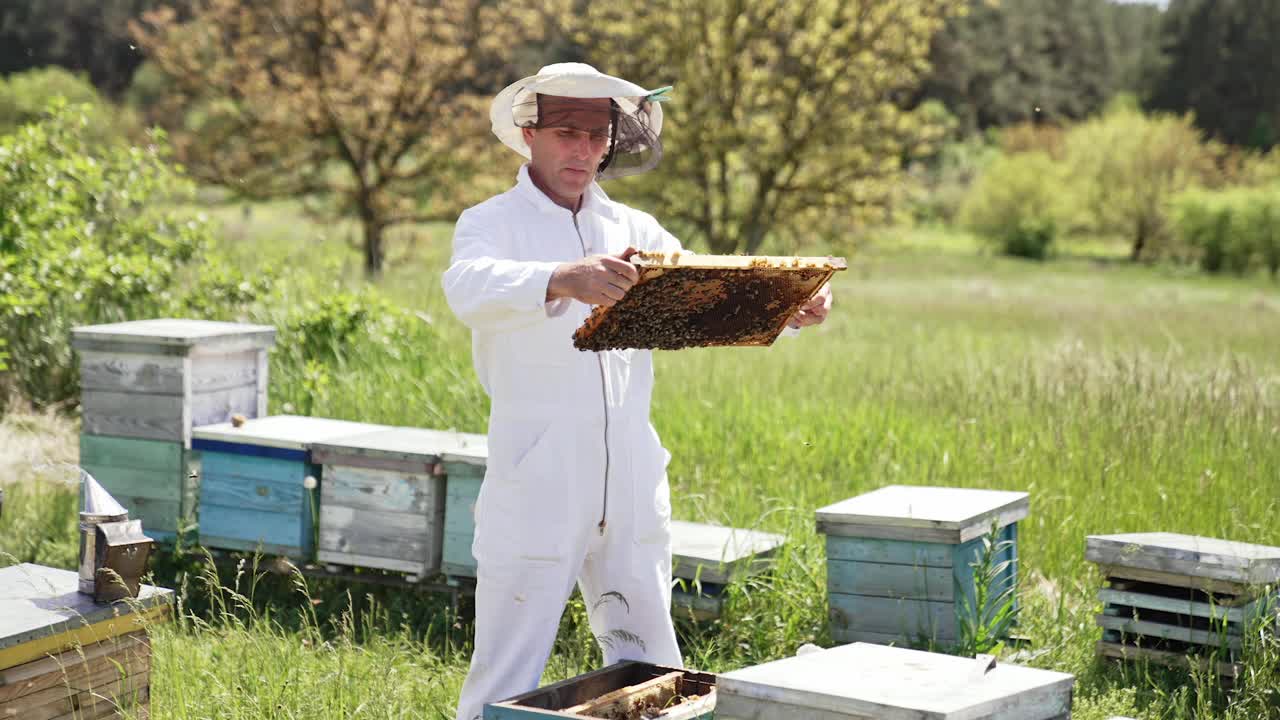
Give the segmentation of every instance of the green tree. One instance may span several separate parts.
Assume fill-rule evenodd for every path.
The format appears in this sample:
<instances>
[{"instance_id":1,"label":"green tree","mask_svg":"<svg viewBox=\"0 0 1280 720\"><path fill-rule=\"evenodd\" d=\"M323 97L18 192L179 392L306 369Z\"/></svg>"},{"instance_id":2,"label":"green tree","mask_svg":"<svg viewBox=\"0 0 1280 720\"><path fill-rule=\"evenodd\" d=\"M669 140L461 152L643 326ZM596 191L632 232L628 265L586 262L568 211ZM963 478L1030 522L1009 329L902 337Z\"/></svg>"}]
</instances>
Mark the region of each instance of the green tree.
<instances>
[{"instance_id":1,"label":"green tree","mask_svg":"<svg viewBox=\"0 0 1280 720\"><path fill-rule=\"evenodd\" d=\"M1177 194L1213 176L1213 156L1190 118L1168 115L1147 116L1133 107L1117 106L1103 115L1071 128L1066 137L1067 160L1076 183L1081 187L1096 229L1128 238L1131 246L1130 257L1135 261L1168 253L1170 200Z\"/></svg>"},{"instance_id":2,"label":"green tree","mask_svg":"<svg viewBox=\"0 0 1280 720\"><path fill-rule=\"evenodd\" d=\"M700 237L714 252L757 252L769 235L803 236L832 214L856 218L881 217L894 198L903 157L919 151L938 133L920 114L903 110L899 98L910 94L927 67L928 40L963 0L822 0L802 4L778 0L657 0L634 6L591 2L575 16L575 39L601 68L650 85L676 84L673 100L665 106L663 163L655 173L619 182L619 188L662 210L662 219L687 237Z\"/></svg>"},{"instance_id":3,"label":"green tree","mask_svg":"<svg viewBox=\"0 0 1280 720\"><path fill-rule=\"evenodd\" d=\"M383 269L385 230L394 224L454 218L459 207L483 197L490 190L473 178L474 169L493 162L494 145L487 136L487 96L469 91L484 81L479 69L494 66L541 33L541 17L531 4L462 0L269 0L247 4L237 0L200 0L191 19L182 23L169 9L156 10L134 26L135 36L169 78L174 112L193 107L188 128L174 133L176 147L198 178L220 184L248 198L320 196L337 212L356 214L362 223L365 269L372 275Z\"/></svg>"},{"instance_id":4,"label":"green tree","mask_svg":"<svg viewBox=\"0 0 1280 720\"><path fill-rule=\"evenodd\" d=\"M1155 108L1180 112L1193 111L1197 125L1216 138L1232 144L1268 149L1280 142L1280 52L1276 52L1276 39L1280 34L1280 4L1272 0L1173 0L1167 10L1162 32L1165 66L1154 82L1150 104Z\"/></svg>"},{"instance_id":5,"label":"green tree","mask_svg":"<svg viewBox=\"0 0 1280 720\"><path fill-rule=\"evenodd\" d=\"M1083 118L1101 108L1117 86L1117 47L1108 0L970 0L966 13L950 20L944 30L935 36L930 53L932 69L921 88L923 97L941 100L959 119L967 132L1026 121L1060 121Z\"/></svg>"}]
</instances>

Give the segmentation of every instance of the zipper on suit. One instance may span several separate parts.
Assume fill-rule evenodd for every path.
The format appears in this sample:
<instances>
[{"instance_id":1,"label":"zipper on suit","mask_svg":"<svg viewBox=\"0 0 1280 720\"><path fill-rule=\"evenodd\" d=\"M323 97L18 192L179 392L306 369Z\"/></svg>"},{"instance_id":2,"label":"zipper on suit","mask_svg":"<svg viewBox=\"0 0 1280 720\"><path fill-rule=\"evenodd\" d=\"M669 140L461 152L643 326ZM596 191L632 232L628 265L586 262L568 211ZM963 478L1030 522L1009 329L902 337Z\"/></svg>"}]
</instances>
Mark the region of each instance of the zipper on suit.
<instances>
[{"instance_id":1,"label":"zipper on suit","mask_svg":"<svg viewBox=\"0 0 1280 720\"><path fill-rule=\"evenodd\" d=\"M605 466L601 517L597 526L599 534L603 535L606 529L610 460L610 452L608 442L609 417L606 373L604 365L604 358L602 353L596 353L601 382L600 386L601 390L604 416L603 430L605 458ZM576 211L572 215L574 228L579 240L584 260L587 256L587 248L578 221Z\"/></svg>"}]
</instances>

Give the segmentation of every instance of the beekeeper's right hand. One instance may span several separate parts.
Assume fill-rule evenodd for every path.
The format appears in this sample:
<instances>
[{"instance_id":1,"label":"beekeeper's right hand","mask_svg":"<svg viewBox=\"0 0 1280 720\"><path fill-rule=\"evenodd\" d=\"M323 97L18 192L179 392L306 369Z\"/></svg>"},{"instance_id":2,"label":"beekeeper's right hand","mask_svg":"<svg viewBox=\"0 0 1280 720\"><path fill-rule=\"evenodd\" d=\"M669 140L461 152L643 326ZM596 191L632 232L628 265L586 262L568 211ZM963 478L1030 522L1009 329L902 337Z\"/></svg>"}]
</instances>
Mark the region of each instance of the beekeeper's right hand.
<instances>
[{"instance_id":1,"label":"beekeeper's right hand","mask_svg":"<svg viewBox=\"0 0 1280 720\"><path fill-rule=\"evenodd\" d=\"M590 305L612 306L640 279L636 268L628 259L635 251L630 249L620 255L595 255L559 265L552 274L548 286L546 297L548 302L563 298L572 298Z\"/></svg>"}]
</instances>

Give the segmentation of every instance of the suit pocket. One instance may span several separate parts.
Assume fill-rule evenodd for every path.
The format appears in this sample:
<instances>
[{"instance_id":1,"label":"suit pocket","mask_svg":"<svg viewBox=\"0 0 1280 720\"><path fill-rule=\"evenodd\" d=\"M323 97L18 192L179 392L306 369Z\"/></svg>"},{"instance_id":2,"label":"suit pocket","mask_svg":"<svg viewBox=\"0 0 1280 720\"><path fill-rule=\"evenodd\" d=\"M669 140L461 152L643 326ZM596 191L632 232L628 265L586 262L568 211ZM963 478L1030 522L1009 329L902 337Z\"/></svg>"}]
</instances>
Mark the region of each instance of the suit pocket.
<instances>
[{"instance_id":1,"label":"suit pocket","mask_svg":"<svg viewBox=\"0 0 1280 720\"><path fill-rule=\"evenodd\" d=\"M662 445L656 431L651 424L647 424L642 433L642 441L636 444L631 454L633 501L633 514L635 525L635 542L643 544L661 544L670 542L670 528L671 514L670 491L666 471L671 455Z\"/></svg>"},{"instance_id":2,"label":"suit pocket","mask_svg":"<svg viewBox=\"0 0 1280 720\"><path fill-rule=\"evenodd\" d=\"M556 561L563 557L566 547L566 457L556 449L564 440L554 421L502 421L490 426L489 463L476 508L476 540L473 547L477 560L499 562L522 561Z\"/></svg>"}]
</instances>

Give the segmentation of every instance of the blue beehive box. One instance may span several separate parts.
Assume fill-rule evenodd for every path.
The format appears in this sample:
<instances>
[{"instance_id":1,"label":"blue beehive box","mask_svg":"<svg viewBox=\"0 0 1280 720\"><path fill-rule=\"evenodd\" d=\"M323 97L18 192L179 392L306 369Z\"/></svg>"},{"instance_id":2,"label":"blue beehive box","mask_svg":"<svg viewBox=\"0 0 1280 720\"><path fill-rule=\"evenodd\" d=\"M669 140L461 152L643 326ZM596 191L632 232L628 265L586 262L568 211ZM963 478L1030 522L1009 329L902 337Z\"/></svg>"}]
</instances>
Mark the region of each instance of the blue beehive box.
<instances>
[{"instance_id":1,"label":"blue beehive box","mask_svg":"<svg viewBox=\"0 0 1280 720\"><path fill-rule=\"evenodd\" d=\"M991 624L1000 609L994 604L1007 599L1017 611L1017 523L1029 513L1029 496L1024 492L909 486L890 486L817 510L817 530L826 536L830 630L834 641L949 646L961 642L965 624ZM986 603L978 601L977 584L986 583ZM976 575L985 558L991 574L986 578Z\"/></svg>"},{"instance_id":2,"label":"blue beehive box","mask_svg":"<svg viewBox=\"0 0 1280 720\"><path fill-rule=\"evenodd\" d=\"M667 667L636 661L624 661L605 668L572 678L499 702L485 705L483 720L545 720L549 718L658 718L662 720L711 720L714 716L716 697L716 676L708 673Z\"/></svg>"},{"instance_id":3,"label":"blue beehive box","mask_svg":"<svg viewBox=\"0 0 1280 720\"><path fill-rule=\"evenodd\" d=\"M304 561L312 558L315 546L315 519L319 514L321 469L310 460L310 445L334 438L385 429L384 426L313 417L281 415L245 421L241 424L222 423L194 428L191 447L200 453L199 539L202 545L213 548L277 554ZM308 476L316 480L315 488L305 487Z\"/></svg>"},{"instance_id":4,"label":"blue beehive box","mask_svg":"<svg viewBox=\"0 0 1280 720\"><path fill-rule=\"evenodd\" d=\"M457 444L441 452L441 460L445 476L445 518L442 545L441 572L452 578L474 578L476 574L476 562L471 551L475 528L474 508L486 470L488 454L487 436L474 434L456 433Z\"/></svg>"}]
</instances>

